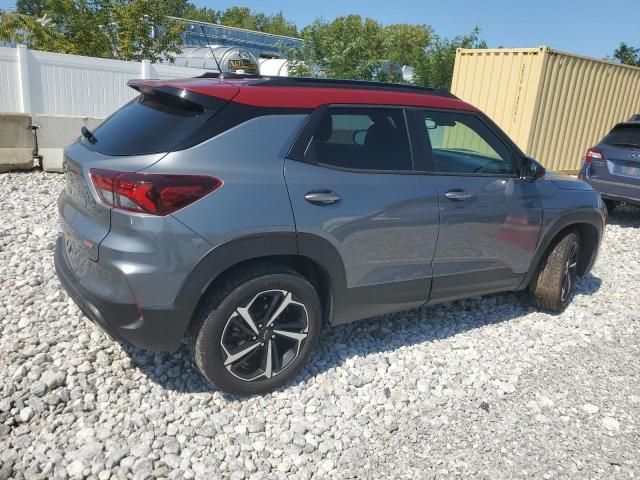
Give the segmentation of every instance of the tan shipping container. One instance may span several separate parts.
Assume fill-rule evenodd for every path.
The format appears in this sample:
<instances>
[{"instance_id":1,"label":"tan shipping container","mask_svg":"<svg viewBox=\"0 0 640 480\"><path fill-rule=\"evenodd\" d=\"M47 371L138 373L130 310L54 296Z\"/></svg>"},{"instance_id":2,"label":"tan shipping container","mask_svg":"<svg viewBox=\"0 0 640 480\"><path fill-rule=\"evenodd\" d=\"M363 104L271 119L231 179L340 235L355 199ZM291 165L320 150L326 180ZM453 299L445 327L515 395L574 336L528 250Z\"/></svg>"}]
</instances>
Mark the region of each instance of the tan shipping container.
<instances>
[{"instance_id":1,"label":"tan shipping container","mask_svg":"<svg viewBox=\"0 0 640 480\"><path fill-rule=\"evenodd\" d=\"M585 150L599 141L616 123L627 120L632 114L640 113L640 68L628 66L557 51L543 46L536 48L512 49L457 49L451 90L453 94L479 108L494 120L518 145L525 152L551 169L574 173L579 170Z\"/></svg>"}]
</instances>

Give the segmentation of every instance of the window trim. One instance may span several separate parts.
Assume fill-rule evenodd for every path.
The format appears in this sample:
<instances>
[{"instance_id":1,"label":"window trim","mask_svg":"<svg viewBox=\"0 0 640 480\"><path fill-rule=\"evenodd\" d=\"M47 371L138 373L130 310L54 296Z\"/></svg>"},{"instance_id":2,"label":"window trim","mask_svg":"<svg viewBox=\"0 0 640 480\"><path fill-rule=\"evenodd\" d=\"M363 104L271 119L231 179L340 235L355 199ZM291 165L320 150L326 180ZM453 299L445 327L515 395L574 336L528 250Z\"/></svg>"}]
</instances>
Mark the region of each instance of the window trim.
<instances>
[{"instance_id":1,"label":"window trim","mask_svg":"<svg viewBox=\"0 0 640 480\"><path fill-rule=\"evenodd\" d=\"M408 175L423 174L424 172L417 170L417 162L419 157L415 149L416 145L413 136L410 116L408 111L408 107L401 105L367 104L325 104L320 106L312 112L288 152L285 158L320 167L340 171L356 173L379 174ZM363 110L368 109L385 109L402 110L411 160L411 170L384 170L341 167L314 161L308 158L307 154L311 141L319 123L327 111L332 108L350 108Z\"/></svg>"},{"instance_id":2,"label":"window trim","mask_svg":"<svg viewBox=\"0 0 640 480\"><path fill-rule=\"evenodd\" d=\"M445 109L433 107L406 107L410 110L411 126L415 132L411 135L416 143L415 148L419 152L419 163L422 169L419 173L436 176L486 177L513 178L520 178L519 172L523 161L526 156L522 152L508 136L493 122L486 115L479 111L475 112L452 109ZM500 141L510 153L513 172L509 174L490 173L460 172L441 172L435 171L433 155L430 140L427 135L428 142L423 142L424 134L421 132L424 127L421 126L422 120L422 112L434 111L459 115L466 115L475 118L497 137L498 141Z\"/></svg>"}]
</instances>

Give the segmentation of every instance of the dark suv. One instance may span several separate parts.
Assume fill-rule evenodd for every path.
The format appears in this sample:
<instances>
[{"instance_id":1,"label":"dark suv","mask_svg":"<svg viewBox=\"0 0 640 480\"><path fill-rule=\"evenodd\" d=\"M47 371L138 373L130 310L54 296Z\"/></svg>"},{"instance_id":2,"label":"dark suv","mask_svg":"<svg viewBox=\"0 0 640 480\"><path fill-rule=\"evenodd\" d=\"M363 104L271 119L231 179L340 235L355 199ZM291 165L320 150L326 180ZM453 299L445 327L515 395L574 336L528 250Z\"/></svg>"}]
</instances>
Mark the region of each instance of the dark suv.
<instances>
[{"instance_id":1,"label":"dark suv","mask_svg":"<svg viewBox=\"0 0 640 480\"><path fill-rule=\"evenodd\" d=\"M283 78L199 78L176 81L130 81L140 95L65 150L66 187L59 199L61 230L55 257L59 279L85 314L117 339L141 348L170 351L177 349L186 333L197 366L208 380L227 392L246 394L271 390L290 380L308 359L323 327L466 297L505 291L528 291L535 306L555 313L566 308L577 275L586 274L595 261L607 216L600 195L584 182L548 172L522 152L492 121L472 106L445 92L406 86L362 82Z\"/></svg>"},{"instance_id":2,"label":"dark suv","mask_svg":"<svg viewBox=\"0 0 640 480\"><path fill-rule=\"evenodd\" d=\"M595 146L587 150L580 173L580 177L595 189L600 192L609 210L620 204L628 204L640 206L640 114L632 116L627 122L619 123Z\"/></svg>"}]
</instances>

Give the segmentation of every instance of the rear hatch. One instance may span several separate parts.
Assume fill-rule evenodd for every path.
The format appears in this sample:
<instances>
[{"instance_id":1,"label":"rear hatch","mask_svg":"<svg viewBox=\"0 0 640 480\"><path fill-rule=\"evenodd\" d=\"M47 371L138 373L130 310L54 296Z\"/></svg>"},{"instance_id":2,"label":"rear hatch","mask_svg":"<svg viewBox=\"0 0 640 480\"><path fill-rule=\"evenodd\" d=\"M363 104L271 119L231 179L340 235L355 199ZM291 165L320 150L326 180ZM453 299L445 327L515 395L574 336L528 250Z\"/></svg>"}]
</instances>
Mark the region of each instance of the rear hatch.
<instances>
[{"instance_id":1,"label":"rear hatch","mask_svg":"<svg viewBox=\"0 0 640 480\"><path fill-rule=\"evenodd\" d=\"M169 152L188 146L190 138L200 138L202 131L207 128L207 122L217 113L237 94L238 88L213 79L208 82L218 82L219 88L212 88L213 96L197 94L187 90L191 82L186 80L179 82L140 81L129 82L130 86L138 90L141 94L110 116L92 132L85 131L79 139L65 150L64 166L65 172L65 188L59 199L59 206L61 229L65 239L65 247L71 261L85 258L96 261L99 257L99 245L109 232L111 221L111 207L100 200L90 176L91 169L103 169L122 172L135 172L154 164Z\"/></svg>"},{"instance_id":2,"label":"rear hatch","mask_svg":"<svg viewBox=\"0 0 640 480\"><path fill-rule=\"evenodd\" d=\"M625 123L617 125L601 142L598 146L604 158L591 161L590 176L598 180L609 181L634 185L640 185L640 122L638 123Z\"/></svg>"}]
</instances>

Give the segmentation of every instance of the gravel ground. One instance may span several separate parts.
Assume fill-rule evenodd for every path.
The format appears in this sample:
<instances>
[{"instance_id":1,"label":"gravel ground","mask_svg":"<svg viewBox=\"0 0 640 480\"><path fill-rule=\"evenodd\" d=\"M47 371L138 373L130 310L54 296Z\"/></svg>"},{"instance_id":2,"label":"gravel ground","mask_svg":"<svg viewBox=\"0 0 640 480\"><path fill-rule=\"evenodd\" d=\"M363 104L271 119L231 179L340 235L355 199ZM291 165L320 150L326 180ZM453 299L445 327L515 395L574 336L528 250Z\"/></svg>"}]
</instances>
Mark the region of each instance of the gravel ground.
<instances>
[{"instance_id":1,"label":"gravel ground","mask_svg":"<svg viewBox=\"0 0 640 480\"><path fill-rule=\"evenodd\" d=\"M630 478L640 476L640 301L637 294L640 270L640 209L620 209L613 214L595 271L579 281L573 302L563 315L545 315L519 303L515 295L498 295L374 319L330 330L300 378L282 390L262 397L240 399L213 392L199 376L185 347L174 354L153 354L117 345L86 319L64 293L54 274L52 250L57 231L55 200L64 180L61 175L31 173L0 175L0 465L0 478L228 478L548 478Z\"/></svg>"}]
</instances>

